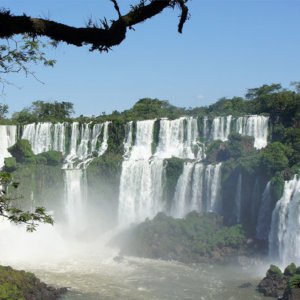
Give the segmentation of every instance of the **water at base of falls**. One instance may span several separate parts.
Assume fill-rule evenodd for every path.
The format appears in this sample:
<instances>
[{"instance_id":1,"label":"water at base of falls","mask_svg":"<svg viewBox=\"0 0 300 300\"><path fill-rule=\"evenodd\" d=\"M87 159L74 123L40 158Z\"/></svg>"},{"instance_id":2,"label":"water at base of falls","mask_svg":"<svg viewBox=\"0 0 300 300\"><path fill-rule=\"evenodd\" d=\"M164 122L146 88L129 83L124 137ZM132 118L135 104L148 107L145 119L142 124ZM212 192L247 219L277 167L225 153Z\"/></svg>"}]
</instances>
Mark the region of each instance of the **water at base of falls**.
<instances>
[{"instance_id":1,"label":"water at base of falls","mask_svg":"<svg viewBox=\"0 0 300 300\"><path fill-rule=\"evenodd\" d=\"M9 265L15 268L33 272L43 281L49 284L62 287L69 287L70 291L62 298L66 300L92 300L103 299L112 300L119 299L138 300L155 299L159 300L188 299L222 300L226 299L239 300L265 299L254 290L256 285L266 269L262 268L260 273L255 266L253 271L240 267L224 266L218 266L202 264L186 265L181 263L128 257L124 257L120 263L113 259L118 253L118 249L111 249L104 246L111 234L101 236L88 241L76 240L71 241L62 234L59 227L43 226L36 232L32 234L26 233L23 227L14 226L4 238L2 229L0 241L0 264ZM252 282L253 286L249 288L238 288L238 286L246 282Z\"/></svg>"},{"instance_id":2,"label":"water at base of falls","mask_svg":"<svg viewBox=\"0 0 300 300\"><path fill-rule=\"evenodd\" d=\"M124 262L118 263L112 260L100 261L92 257L92 262L82 261L77 261L73 265L67 264L59 266L53 266L48 269L30 269L44 281L55 285L71 287L70 292L65 295L62 299L69 300L114 300L118 299L127 300L147 300L151 299L164 300L183 299L197 300L201 299L206 300L251 300L256 299L260 300L267 299L257 292L255 288L263 274L251 274L251 271L240 268L229 266L218 266L199 264L189 266L175 262L166 262L158 260L153 260L128 257L124 257ZM245 288L239 288L239 286L246 282L250 282L253 287Z\"/></svg>"}]
</instances>

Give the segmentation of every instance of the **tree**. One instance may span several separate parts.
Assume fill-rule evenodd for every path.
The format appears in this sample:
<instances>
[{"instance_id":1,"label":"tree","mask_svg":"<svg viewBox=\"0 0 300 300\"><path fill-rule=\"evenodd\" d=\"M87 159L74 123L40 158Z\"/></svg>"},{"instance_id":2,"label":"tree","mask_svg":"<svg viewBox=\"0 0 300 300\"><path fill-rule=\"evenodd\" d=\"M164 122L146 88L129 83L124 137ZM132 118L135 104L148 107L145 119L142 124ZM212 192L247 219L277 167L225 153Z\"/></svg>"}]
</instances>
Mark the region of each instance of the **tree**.
<instances>
[{"instance_id":1,"label":"tree","mask_svg":"<svg viewBox=\"0 0 300 300\"><path fill-rule=\"evenodd\" d=\"M1 104L0 102L0 119L4 119L6 114L8 113L8 105L6 104Z\"/></svg>"},{"instance_id":2,"label":"tree","mask_svg":"<svg viewBox=\"0 0 300 300\"><path fill-rule=\"evenodd\" d=\"M140 0L138 4L132 5L130 11L122 16L117 0L110 0L113 4L119 18L109 22L106 18L99 24L89 21L86 27L77 28L49 20L40 18L35 18L25 15L19 16L15 16L8 10L3 9L0 13L0 38L12 38L15 34L27 35L32 37L45 36L57 42L65 42L77 46L90 45L90 50L108 51L112 47L120 44L126 37L127 29L132 29L132 27L160 13L165 9L178 7L181 12L177 31L182 32L183 26L188 17L188 8L186 4L189 0Z\"/></svg>"},{"instance_id":3,"label":"tree","mask_svg":"<svg viewBox=\"0 0 300 300\"><path fill-rule=\"evenodd\" d=\"M64 121L71 116L74 112L73 107L73 103L64 101L60 102L56 101L52 102L47 102L39 100L33 102L31 106L23 109L19 112L15 112L12 117L15 122L23 124L24 123L30 123L38 121Z\"/></svg>"}]
</instances>

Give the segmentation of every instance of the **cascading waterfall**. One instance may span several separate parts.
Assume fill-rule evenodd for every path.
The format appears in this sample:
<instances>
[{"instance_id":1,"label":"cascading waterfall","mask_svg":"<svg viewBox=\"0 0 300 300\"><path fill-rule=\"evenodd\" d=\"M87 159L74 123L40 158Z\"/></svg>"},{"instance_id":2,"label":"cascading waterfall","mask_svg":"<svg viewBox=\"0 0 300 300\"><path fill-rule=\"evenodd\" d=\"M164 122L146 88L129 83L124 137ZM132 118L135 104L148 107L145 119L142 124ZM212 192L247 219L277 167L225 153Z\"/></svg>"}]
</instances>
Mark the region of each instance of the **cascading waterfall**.
<instances>
[{"instance_id":1,"label":"cascading waterfall","mask_svg":"<svg viewBox=\"0 0 300 300\"><path fill-rule=\"evenodd\" d=\"M68 169L64 171L65 175L65 192L66 210L66 216L68 227L72 229L72 232L79 232L84 231L87 224L87 213L85 210L86 204L85 202L87 197L86 192L87 194L86 188L87 184L86 183L86 177L85 170L79 169L74 169L72 170Z\"/></svg>"},{"instance_id":2,"label":"cascading waterfall","mask_svg":"<svg viewBox=\"0 0 300 300\"><path fill-rule=\"evenodd\" d=\"M72 126L70 146L70 150L69 154L66 158L63 168L65 171L65 196L67 221L70 227L78 232L80 230L84 230L87 224L86 216L87 216L86 208L87 196L86 168L96 155L99 156L103 155L108 146L107 142L108 138L108 127L111 122L106 122L103 124L95 124L92 128L90 123L82 124L80 129L78 122L73 122ZM101 145L97 145L103 128L103 137Z\"/></svg>"},{"instance_id":3,"label":"cascading waterfall","mask_svg":"<svg viewBox=\"0 0 300 300\"><path fill-rule=\"evenodd\" d=\"M219 140L224 141L228 140L228 137L231 131L231 127L232 117L230 114L229 116L223 117L216 117L213 119L211 131L211 139L214 140Z\"/></svg>"},{"instance_id":4,"label":"cascading waterfall","mask_svg":"<svg viewBox=\"0 0 300 300\"><path fill-rule=\"evenodd\" d=\"M162 210L161 200L162 192L163 160L155 159L156 158L150 159L152 155L153 131L155 120L149 120L145 121L138 121L136 125L136 135L135 144L131 147L130 142L132 142L132 124L128 124L128 131L124 142L128 150L127 151L128 159L125 155L122 165L122 171L120 183L119 210L119 223L122 227L134 222L141 222L147 217L151 218L155 216L156 213Z\"/></svg>"},{"instance_id":5,"label":"cascading waterfall","mask_svg":"<svg viewBox=\"0 0 300 300\"><path fill-rule=\"evenodd\" d=\"M27 139L30 143L32 147L32 151L36 154L37 154L51 150L58 150L53 148L54 142L52 138L52 132L53 124L49 122L45 122L41 123L36 123L38 124L32 123L33 124L24 125L22 137L22 139Z\"/></svg>"},{"instance_id":6,"label":"cascading waterfall","mask_svg":"<svg viewBox=\"0 0 300 300\"><path fill-rule=\"evenodd\" d=\"M66 161L63 167L65 169L85 169L95 156L99 156L103 155L106 150L108 146L107 142L108 138L108 127L111 122L106 122L103 124L96 124L92 126L88 123L83 124L80 126L78 122L73 122L71 131L70 148L69 153L64 161ZM100 144L99 138L101 133L103 129L103 138Z\"/></svg>"},{"instance_id":7,"label":"cascading waterfall","mask_svg":"<svg viewBox=\"0 0 300 300\"><path fill-rule=\"evenodd\" d=\"M155 156L161 159L176 157L184 159L192 159L201 158L202 154L201 149L197 140L199 136L198 133L197 119L190 117L181 117L181 118L173 120L164 119L160 120L159 142Z\"/></svg>"},{"instance_id":8,"label":"cascading waterfall","mask_svg":"<svg viewBox=\"0 0 300 300\"><path fill-rule=\"evenodd\" d=\"M193 178L191 192L192 192L191 199L190 209L188 210L192 211L194 210L199 212L204 211L203 204L203 200L204 196L203 194L204 174L204 165L201 163L196 163L194 167Z\"/></svg>"},{"instance_id":9,"label":"cascading waterfall","mask_svg":"<svg viewBox=\"0 0 300 300\"><path fill-rule=\"evenodd\" d=\"M65 169L64 180L65 178L65 209L68 226L75 230L84 229L86 212L85 211L87 197L86 186L86 173L85 169L95 156L102 156L107 149L108 129L110 122L106 122L102 124L96 124L86 123L80 124L74 121L71 125L71 135L68 149L66 146L67 140L66 135L68 123L59 123L53 124L49 122L24 125L22 139L28 139L31 145L33 152L36 154L51 150L59 151L66 155L65 162L62 169ZM102 141L100 141L100 134L103 133Z\"/></svg>"},{"instance_id":10,"label":"cascading waterfall","mask_svg":"<svg viewBox=\"0 0 300 300\"><path fill-rule=\"evenodd\" d=\"M300 262L300 180L296 176L291 180L285 182L283 195L280 200L276 203L276 207L273 211L272 216L271 228L269 236L269 253L272 258L277 258L285 265L292 262L299 264Z\"/></svg>"},{"instance_id":11,"label":"cascading waterfall","mask_svg":"<svg viewBox=\"0 0 300 300\"><path fill-rule=\"evenodd\" d=\"M242 135L255 137L254 138L254 146L256 149L260 149L266 147L267 143L268 133L268 126L269 118L265 116L253 115L249 115L251 116L240 117L237 119L236 124L236 132Z\"/></svg>"},{"instance_id":12,"label":"cascading waterfall","mask_svg":"<svg viewBox=\"0 0 300 300\"><path fill-rule=\"evenodd\" d=\"M236 222L239 223L241 222L241 218L242 200L242 174L239 174L237 183L237 187L235 197L235 206Z\"/></svg>"},{"instance_id":13,"label":"cascading waterfall","mask_svg":"<svg viewBox=\"0 0 300 300\"><path fill-rule=\"evenodd\" d=\"M268 240L269 230L270 232L270 226L272 214L271 205L272 207L271 186L271 182L269 181L266 186L263 193L260 207L258 217L256 229L256 238L260 240Z\"/></svg>"},{"instance_id":14,"label":"cascading waterfall","mask_svg":"<svg viewBox=\"0 0 300 300\"><path fill-rule=\"evenodd\" d=\"M15 144L17 136L17 126L13 125L0 125L0 167L1 169L4 165L4 159L11 156L7 149L10 147Z\"/></svg>"},{"instance_id":15,"label":"cascading waterfall","mask_svg":"<svg viewBox=\"0 0 300 300\"><path fill-rule=\"evenodd\" d=\"M217 213L220 212L220 177L221 163L214 165L209 165L205 166L201 163L196 163L188 162L184 164L183 172L179 178L177 184L173 201L173 205L171 214L175 217L184 217L189 212L195 210L199 212L213 212Z\"/></svg>"},{"instance_id":16,"label":"cascading waterfall","mask_svg":"<svg viewBox=\"0 0 300 300\"><path fill-rule=\"evenodd\" d=\"M206 117L203 118L203 134L206 139L226 141L230 133L235 132L245 136L250 136L254 137L254 148L259 149L266 147L267 143L268 135L268 127L269 117L257 115L252 115L240 117L235 119L231 115L225 116L214 117L211 125L209 129L208 122L208 118ZM235 127L234 124L234 120L235 122Z\"/></svg>"},{"instance_id":17,"label":"cascading waterfall","mask_svg":"<svg viewBox=\"0 0 300 300\"><path fill-rule=\"evenodd\" d=\"M174 120L162 119L158 121L154 120L138 121L136 125L132 122L128 122L125 127L124 156L120 181L119 206L119 222L124 225L134 222L139 222L148 217L152 218L157 212L166 210L162 200L164 181L164 159L175 157L189 161L184 164L184 169L178 181L173 199L175 203L171 209L171 213L175 216L182 216L193 210L208 212L222 212L220 193L220 174L221 164L213 165L206 165L200 162L204 157L198 126L197 118L191 117L182 117ZM41 123L24 125L22 132L22 139L28 139L32 146L33 152L37 154L45 151L54 150L62 152L65 157L64 170L81 170L81 172L74 172L74 176L65 176L66 181L71 180L85 180L85 170L94 157L101 156L107 149L109 121L102 124L82 123L55 123L45 122ZM243 135L254 136L256 149L266 145L268 132L268 117L252 115L235 119L230 116L214 117L210 123L207 116L203 118L203 128L201 132L206 140L219 140L226 141L230 133L236 131ZM157 124L159 131L157 135L158 140L154 142L154 128ZM66 191L72 191L72 182L66 183ZM241 216L237 216L238 221ZM80 177L77 173L81 173Z\"/></svg>"},{"instance_id":18,"label":"cascading waterfall","mask_svg":"<svg viewBox=\"0 0 300 300\"><path fill-rule=\"evenodd\" d=\"M154 155L152 152L154 143L153 139L155 120L139 121L136 124L135 142L132 146L133 138L133 125L130 121L126 126L125 130L126 134L124 142L124 147L125 151L120 184L119 209L119 223L122 225L143 221L146 217L152 218L158 212L164 210L162 203L164 168L163 160L173 157L177 157L183 159L188 159L197 160L203 157L201 145L198 140L199 136L197 123L197 119L190 117L183 117L174 120L162 119L159 122L158 144ZM194 162L188 165L193 169ZM177 203L181 203L179 195ZM178 193L183 193L178 187ZM179 207L176 211L182 211Z\"/></svg>"},{"instance_id":19,"label":"cascading waterfall","mask_svg":"<svg viewBox=\"0 0 300 300\"><path fill-rule=\"evenodd\" d=\"M124 147L124 157L127 158L130 154L131 149L132 145L132 138L133 140L132 134L132 130L133 122L131 121L125 125L125 138L123 143Z\"/></svg>"},{"instance_id":20,"label":"cascading waterfall","mask_svg":"<svg viewBox=\"0 0 300 300\"><path fill-rule=\"evenodd\" d=\"M188 162L184 164L183 172L179 178L177 184L173 201L173 205L172 214L174 217L181 218L185 216L189 207L190 193L190 188L192 180L193 171L194 165L194 163Z\"/></svg>"}]
</instances>

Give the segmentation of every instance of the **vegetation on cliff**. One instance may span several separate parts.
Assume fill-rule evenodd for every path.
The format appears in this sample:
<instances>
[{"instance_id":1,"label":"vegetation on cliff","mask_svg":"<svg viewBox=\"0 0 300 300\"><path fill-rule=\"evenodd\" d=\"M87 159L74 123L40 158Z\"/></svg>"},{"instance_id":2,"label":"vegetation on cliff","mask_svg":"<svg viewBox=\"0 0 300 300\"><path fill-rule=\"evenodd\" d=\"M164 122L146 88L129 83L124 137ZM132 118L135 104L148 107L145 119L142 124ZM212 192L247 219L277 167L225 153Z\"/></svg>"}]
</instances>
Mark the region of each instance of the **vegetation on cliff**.
<instances>
[{"instance_id":1,"label":"vegetation on cliff","mask_svg":"<svg viewBox=\"0 0 300 300\"><path fill-rule=\"evenodd\" d=\"M272 297L284 300L294 299L298 299L300 292L300 267L296 267L295 263L291 263L291 264L287 266L283 273L277 266L271 265L262 281L258 284L258 291L262 293L266 296Z\"/></svg>"},{"instance_id":2,"label":"vegetation on cliff","mask_svg":"<svg viewBox=\"0 0 300 300\"><path fill-rule=\"evenodd\" d=\"M230 227L223 226L222 218L214 214L200 214L196 212L191 212L183 219L177 219L167 216L163 213L158 213L153 220L148 220L126 231L114 239L111 243L120 245L122 254L151 258L182 261L187 263L201 261L226 262L244 250L245 242L245 237L242 228L238 225Z\"/></svg>"},{"instance_id":3,"label":"vegetation on cliff","mask_svg":"<svg viewBox=\"0 0 300 300\"><path fill-rule=\"evenodd\" d=\"M49 286L42 282L32 273L27 272L23 271L19 271L15 270L10 267L0 266L0 299L7 300L15 299L22 300L39 300L37 299L52 300L59 299L62 294L66 293L67 289L65 288L61 288L57 289L53 287Z\"/></svg>"}]
</instances>

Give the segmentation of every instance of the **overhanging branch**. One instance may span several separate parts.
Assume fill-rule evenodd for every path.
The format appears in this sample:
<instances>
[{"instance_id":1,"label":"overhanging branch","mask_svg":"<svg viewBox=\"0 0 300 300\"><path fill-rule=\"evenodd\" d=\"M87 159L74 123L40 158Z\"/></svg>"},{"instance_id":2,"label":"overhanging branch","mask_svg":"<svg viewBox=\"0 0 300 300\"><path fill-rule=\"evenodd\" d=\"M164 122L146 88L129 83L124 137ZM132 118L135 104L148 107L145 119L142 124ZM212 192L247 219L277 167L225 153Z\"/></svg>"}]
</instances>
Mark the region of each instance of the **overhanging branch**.
<instances>
[{"instance_id":1,"label":"overhanging branch","mask_svg":"<svg viewBox=\"0 0 300 300\"><path fill-rule=\"evenodd\" d=\"M53 21L40 18L34 18L25 15L21 16L15 16L7 11L0 12L0 38L10 38L16 34L27 34L41 36L46 36L58 42L62 41L77 46L90 45L92 50L106 51L112 47L120 44L126 37L126 33L127 29L148 19L162 12L165 8L178 6L181 11L180 21L178 27L178 31L182 33L182 28L188 16L188 9L186 5L187 0L150 0L148 4L144 4L148 1L143 0L137 5L132 7L128 13L122 16L120 14L118 19L111 22L110 26L103 28L91 27L87 28L83 27L75 27ZM118 6L116 6L117 11L120 12ZM112 2L117 5L117 1Z\"/></svg>"}]
</instances>

